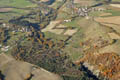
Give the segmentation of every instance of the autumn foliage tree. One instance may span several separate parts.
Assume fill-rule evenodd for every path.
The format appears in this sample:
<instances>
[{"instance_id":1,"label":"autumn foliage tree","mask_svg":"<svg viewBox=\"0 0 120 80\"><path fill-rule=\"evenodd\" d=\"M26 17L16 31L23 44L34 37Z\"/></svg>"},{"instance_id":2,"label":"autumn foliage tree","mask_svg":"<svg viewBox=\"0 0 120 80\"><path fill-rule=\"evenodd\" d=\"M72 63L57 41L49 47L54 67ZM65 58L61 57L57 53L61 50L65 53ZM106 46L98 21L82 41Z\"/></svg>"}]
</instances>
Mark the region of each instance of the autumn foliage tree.
<instances>
[{"instance_id":1,"label":"autumn foliage tree","mask_svg":"<svg viewBox=\"0 0 120 80\"><path fill-rule=\"evenodd\" d=\"M8 33L8 29L4 28L0 28L0 43L3 44L6 42L9 37Z\"/></svg>"}]
</instances>

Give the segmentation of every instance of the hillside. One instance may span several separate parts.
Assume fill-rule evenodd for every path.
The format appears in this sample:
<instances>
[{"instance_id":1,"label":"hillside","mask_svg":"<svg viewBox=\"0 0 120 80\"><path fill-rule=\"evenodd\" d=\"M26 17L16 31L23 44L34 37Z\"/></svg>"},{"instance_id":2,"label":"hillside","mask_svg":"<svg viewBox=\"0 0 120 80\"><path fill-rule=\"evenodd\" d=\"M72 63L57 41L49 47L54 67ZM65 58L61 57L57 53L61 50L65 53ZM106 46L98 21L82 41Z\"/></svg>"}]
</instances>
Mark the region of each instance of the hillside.
<instances>
[{"instance_id":1,"label":"hillside","mask_svg":"<svg viewBox=\"0 0 120 80\"><path fill-rule=\"evenodd\" d=\"M62 78L61 78L57 75L47 71L47 70L44 69L31 64L26 62L18 61L17 61L10 56L4 54L0 54L0 68L3 75L4 73L5 79L6 80L26 80L31 77L31 80L62 80Z\"/></svg>"},{"instance_id":2,"label":"hillside","mask_svg":"<svg viewBox=\"0 0 120 80\"><path fill-rule=\"evenodd\" d=\"M120 78L120 38L120 1L118 0L19 0L0 0L0 57L0 78L5 78L2 80L119 80Z\"/></svg>"}]
</instances>

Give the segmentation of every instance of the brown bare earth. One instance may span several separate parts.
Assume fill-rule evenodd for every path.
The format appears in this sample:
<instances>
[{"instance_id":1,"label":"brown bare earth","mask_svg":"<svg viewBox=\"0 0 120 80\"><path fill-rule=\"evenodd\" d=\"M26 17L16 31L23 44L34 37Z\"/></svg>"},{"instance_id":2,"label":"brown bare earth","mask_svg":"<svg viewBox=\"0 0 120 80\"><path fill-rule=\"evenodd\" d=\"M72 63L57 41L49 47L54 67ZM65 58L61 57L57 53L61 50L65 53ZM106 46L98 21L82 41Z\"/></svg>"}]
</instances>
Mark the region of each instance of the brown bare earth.
<instances>
[{"instance_id":1,"label":"brown bare earth","mask_svg":"<svg viewBox=\"0 0 120 80\"><path fill-rule=\"evenodd\" d=\"M71 36L78 31L76 30L78 29L74 29L72 30L67 30L64 34L64 35L68 35Z\"/></svg>"},{"instance_id":2,"label":"brown bare earth","mask_svg":"<svg viewBox=\"0 0 120 80\"><path fill-rule=\"evenodd\" d=\"M114 33L108 33L108 35L109 35L111 39L120 39L120 36L118 34Z\"/></svg>"},{"instance_id":3,"label":"brown bare earth","mask_svg":"<svg viewBox=\"0 0 120 80\"><path fill-rule=\"evenodd\" d=\"M42 2L46 2L50 0L41 0Z\"/></svg>"},{"instance_id":4,"label":"brown bare earth","mask_svg":"<svg viewBox=\"0 0 120 80\"><path fill-rule=\"evenodd\" d=\"M0 12L8 12L12 10L12 8L0 8Z\"/></svg>"},{"instance_id":5,"label":"brown bare earth","mask_svg":"<svg viewBox=\"0 0 120 80\"><path fill-rule=\"evenodd\" d=\"M112 13L103 13L99 16L108 16L112 15Z\"/></svg>"},{"instance_id":6,"label":"brown bare earth","mask_svg":"<svg viewBox=\"0 0 120 80\"><path fill-rule=\"evenodd\" d=\"M51 32L57 34L61 34L63 31L63 29L53 29L56 25L60 23L60 21L51 21L49 25L41 31L44 32Z\"/></svg>"},{"instance_id":7,"label":"brown bare earth","mask_svg":"<svg viewBox=\"0 0 120 80\"><path fill-rule=\"evenodd\" d=\"M120 4L110 4L110 6L118 8L120 8Z\"/></svg>"},{"instance_id":8,"label":"brown bare earth","mask_svg":"<svg viewBox=\"0 0 120 80\"><path fill-rule=\"evenodd\" d=\"M0 54L0 69L3 73L5 76L5 80L24 80L32 74L33 75L31 79L32 80L62 80L59 76L49 72L41 68L37 67L36 66L26 62L18 61L15 60L11 57L4 54Z\"/></svg>"},{"instance_id":9,"label":"brown bare earth","mask_svg":"<svg viewBox=\"0 0 120 80\"><path fill-rule=\"evenodd\" d=\"M94 2L93 1L89 0L74 0L74 3L78 3L82 5L90 5Z\"/></svg>"},{"instance_id":10,"label":"brown bare earth","mask_svg":"<svg viewBox=\"0 0 120 80\"><path fill-rule=\"evenodd\" d=\"M120 16L116 16L112 17L106 17L102 18L102 17L95 18L95 21L102 23L107 23L120 25Z\"/></svg>"}]
</instances>

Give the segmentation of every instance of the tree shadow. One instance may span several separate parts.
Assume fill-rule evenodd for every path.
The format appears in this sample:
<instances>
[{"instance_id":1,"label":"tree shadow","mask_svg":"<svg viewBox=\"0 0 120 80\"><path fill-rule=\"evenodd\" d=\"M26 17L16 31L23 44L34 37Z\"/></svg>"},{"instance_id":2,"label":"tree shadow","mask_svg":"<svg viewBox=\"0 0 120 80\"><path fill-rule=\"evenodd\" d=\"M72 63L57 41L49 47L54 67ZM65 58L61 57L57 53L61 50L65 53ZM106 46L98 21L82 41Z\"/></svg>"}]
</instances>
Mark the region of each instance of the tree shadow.
<instances>
[{"instance_id":1,"label":"tree shadow","mask_svg":"<svg viewBox=\"0 0 120 80\"><path fill-rule=\"evenodd\" d=\"M5 76L3 75L1 71L0 72L0 80L5 80Z\"/></svg>"}]
</instances>

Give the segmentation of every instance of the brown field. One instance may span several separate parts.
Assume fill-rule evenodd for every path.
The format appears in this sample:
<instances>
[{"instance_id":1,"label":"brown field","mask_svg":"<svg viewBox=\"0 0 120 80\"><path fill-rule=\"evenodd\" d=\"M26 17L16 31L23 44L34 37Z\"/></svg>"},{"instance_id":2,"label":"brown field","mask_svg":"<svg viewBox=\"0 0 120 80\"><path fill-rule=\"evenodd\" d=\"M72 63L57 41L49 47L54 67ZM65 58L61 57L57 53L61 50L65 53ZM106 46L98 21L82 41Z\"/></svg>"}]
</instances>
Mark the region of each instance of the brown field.
<instances>
[{"instance_id":1,"label":"brown field","mask_svg":"<svg viewBox=\"0 0 120 80\"><path fill-rule=\"evenodd\" d=\"M110 4L110 6L118 8L120 8L120 4Z\"/></svg>"},{"instance_id":2,"label":"brown field","mask_svg":"<svg viewBox=\"0 0 120 80\"><path fill-rule=\"evenodd\" d=\"M42 2L46 2L50 0L41 0Z\"/></svg>"},{"instance_id":3,"label":"brown field","mask_svg":"<svg viewBox=\"0 0 120 80\"><path fill-rule=\"evenodd\" d=\"M104 18L100 17L93 19L96 21L102 23L106 23L113 24L120 25L120 16L115 16L113 17L106 17Z\"/></svg>"},{"instance_id":4,"label":"brown field","mask_svg":"<svg viewBox=\"0 0 120 80\"><path fill-rule=\"evenodd\" d=\"M78 3L82 5L90 5L95 1L89 0L74 0L74 3Z\"/></svg>"},{"instance_id":5,"label":"brown field","mask_svg":"<svg viewBox=\"0 0 120 80\"><path fill-rule=\"evenodd\" d=\"M0 8L0 12L8 12L12 10L12 8Z\"/></svg>"},{"instance_id":6,"label":"brown field","mask_svg":"<svg viewBox=\"0 0 120 80\"><path fill-rule=\"evenodd\" d=\"M111 39L120 39L120 36L118 34L114 33L108 33L108 35L109 35Z\"/></svg>"},{"instance_id":7,"label":"brown field","mask_svg":"<svg viewBox=\"0 0 120 80\"><path fill-rule=\"evenodd\" d=\"M64 34L64 35L68 35L71 36L77 32L77 29L72 29L74 30L67 30Z\"/></svg>"},{"instance_id":8,"label":"brown field","mask_svg":"<svg viewBox=\"0 0 120 80\"><path fill-rule=\"evenodd\" d=\"M111 13L103 13L99 15L102 17L103 16L109 16L113 14Z\"/></svg>"}]
</instances>

